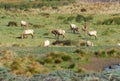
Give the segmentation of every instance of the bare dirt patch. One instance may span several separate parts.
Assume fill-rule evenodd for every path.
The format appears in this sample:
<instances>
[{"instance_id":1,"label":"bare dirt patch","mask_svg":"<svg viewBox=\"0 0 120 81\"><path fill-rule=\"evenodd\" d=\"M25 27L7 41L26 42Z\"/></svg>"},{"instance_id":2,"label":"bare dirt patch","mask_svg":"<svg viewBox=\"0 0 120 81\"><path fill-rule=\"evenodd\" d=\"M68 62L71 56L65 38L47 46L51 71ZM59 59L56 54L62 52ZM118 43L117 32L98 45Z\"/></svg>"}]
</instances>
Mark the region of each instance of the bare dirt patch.
<instances>
[{"instance_id":1,"label":"bare dirt patch","mask_svg":"<svg viewBox=\"0 0 120 81\"><path fill-rule=\"evenodd\" d=\"M89 71L100 71L104 69L105 67L115 64L120 64L120 59L114 58L102 58L92 57L90 58L89 59L89 63L84 65L82 65L82 67Z\"/></svg>"}]
</instances>

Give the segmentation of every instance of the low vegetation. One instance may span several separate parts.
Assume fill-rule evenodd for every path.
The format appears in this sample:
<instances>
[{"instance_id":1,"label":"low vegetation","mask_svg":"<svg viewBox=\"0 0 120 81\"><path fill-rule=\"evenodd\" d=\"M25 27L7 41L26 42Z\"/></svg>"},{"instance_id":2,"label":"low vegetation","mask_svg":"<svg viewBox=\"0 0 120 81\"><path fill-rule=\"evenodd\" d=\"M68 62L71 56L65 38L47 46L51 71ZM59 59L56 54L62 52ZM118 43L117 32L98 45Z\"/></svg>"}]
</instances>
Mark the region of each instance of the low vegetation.
<instances>
[{"instance_id":1,"label":"low vegetation","mask_svg":"<svg viewBox=\"0 0 120 81\"><path fill-rule=\"evenodd\" d=\"M89 71L81 66L90 63L90 58L111 58L115 59L120 58L120 53L118 43L120 43L119 33L120 29L118 28L120 24L120 16L119 11L120 4L113 5L112 3L101 3L103 4L97 3L93 4L81 3L76 3L70 4L76 0L68 0L64 1L60 0L55 1L53 0L41 0L41 2L37 3L38 0L33 1L31 0L23 0L26 2L15 3L5 2L1 2L0 9L0 40L0 73L0 80L13 81L18 81L19 78L21 81L25 81L29 77L30 81L36 81L41 80L46 81L50 80L51 81L80 81L80 80L84 81L88 80L89 81L105 81L114 80L119 81L119 77L114 78L114 72L112 76L111 74L112 72L107 75L103 73L101 68L99 73L91 74L88 73ZM34 30L34 36L32 40L30 36L25 36L28 34L23 33L24 29L21 26L20 21L23 20L27 22L28 29ZM54 29L61 29L65 31L65 36L64 38L60 36L58 40L50 31ZM97 39L92 38L86 33L82 31L82 25L86 22L86 32L95 30L97 34ZM77 26L79 33L72 33L70 29L70 24L74 24ZM49 46L42 46L45 40L49 40ZM89 41L94 44L87 47L86 42ZM5 76L9 76L13 78L3 79ZM21 39L21 35L24 39ZM69 69L71 71L65 71ZM81 73L79 75L75 73ZM83 74L87 72L88 74ZM21 76L25 76L24 78ZM89 75L90 77L86 76Z\"/></svg>"}]
</instances>

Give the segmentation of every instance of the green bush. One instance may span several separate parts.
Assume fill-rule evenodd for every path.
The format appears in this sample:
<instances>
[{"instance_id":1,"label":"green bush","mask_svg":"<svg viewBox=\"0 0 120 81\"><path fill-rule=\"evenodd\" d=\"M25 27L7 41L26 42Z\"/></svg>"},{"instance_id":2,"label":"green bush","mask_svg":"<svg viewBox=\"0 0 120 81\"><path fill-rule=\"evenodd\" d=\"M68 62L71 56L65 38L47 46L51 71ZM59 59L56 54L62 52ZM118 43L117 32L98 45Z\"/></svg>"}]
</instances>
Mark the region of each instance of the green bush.
<instances>
[{"instance_id":1,"label":"green bush","mask_svg":"<svg viewBox=\"0 0 120 81\"><path fill-rule=\"evenodd\" d=\"M60 64L62 61L62 59L58 58L57 57L54 61L55 64Z\"/></svg>"},{"instance_id":2,"label":"green bush","mask_svg":"<svg viewBox=\"0 0 120 81\"><path fill-rule=\"evenodd\" d=\"M75 21L81 23L79 22L86 21L85 17L81 15L77 15Z\"/></svg>"},{"instance_id":3,"label":"green bush","mask_svg":"<svg viewBox=\"0 0 120 81\"><path fill-rule=\"evenodd\" d=\"M119 56L119 53L117 49L112 48L107 50L107 55L112 57L116 57Z\"/></svg>"},{"instance_id":4,"label":"green bush","mask_svg":"<svg viewBox=\"0 0 120 81\"><path fill-rule=\"evenodd\" d=\"M75 67L75 63L70 63L68 67L68 69L71 69Z\"/></svg>"},{"instance_id":5,"label":"green bush","mask_svg":"<svg viewBox=\"0 0 120 81\"><path fill-rule=\"evenodd\" d=\"M72 60L72 57L68 55L65 55L60 58L64 61L68 61Z\"/></svg>"},{"instance_id":6,"label":"green bush","mask_svg":"<svg viewBox=\"0 0 120 81\"><path fill-rule=\"evenodd\" d=\"M75 53L84 54L86 54L85 50L77 49L73 52Z\"/></svg>"},{"instance_id":7,"label":"green bush","mask_svg":"<svg viewBox=\"0 0 120 81\"><path fill-rule=\"evenodd\" d=\"M100 57L106 57L107 55L105 50L99 50L94 52L95 56Z\"/></svg>"}]
</instances>

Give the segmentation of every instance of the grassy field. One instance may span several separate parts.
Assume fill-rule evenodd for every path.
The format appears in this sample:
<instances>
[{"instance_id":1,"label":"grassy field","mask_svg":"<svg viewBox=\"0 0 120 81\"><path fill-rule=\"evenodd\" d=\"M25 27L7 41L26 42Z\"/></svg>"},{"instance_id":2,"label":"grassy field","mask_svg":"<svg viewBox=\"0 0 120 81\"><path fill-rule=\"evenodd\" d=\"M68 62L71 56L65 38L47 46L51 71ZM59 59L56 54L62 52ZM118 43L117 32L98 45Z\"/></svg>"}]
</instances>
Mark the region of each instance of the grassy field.
<instances>
[{"instance_id":1,"label":"grassy field","mask_svg":"<svg viewBox=\"0 0 120 81\"><path fill-rule=\"evenodd\" d=\"M40 46L43 41L47 39L49 39L51 43L57 39L50 33L49 33L51 29L60 29L60 28L65 30L66 32L65 39L63 39L61 36L60 40L76 40L79 42L79 41L83 42L81 41L91 40L94 44L96 46L108 46L112 45L114 46L118 44L120 40L119 37L120 32L119 34L120 28L119 30L119 25L115 24L109 25L97 25L95 24L101 20L102 21L103 21L108 18L112 18L114 17L110 15L98 14L93 15L85 14L88 16L92 16L90 17L94 18L87 22L88 31L92 30L96 30L97 32L98 38L96 41L93 36L93 38L91 38L87 35L86 35L81 31L82 23L84 23L84 21L80 22L80 23L75 21L77 15L75 14L70 15L68 14L49 14L49 17L47 18L44 16L40 14L41 15L37 15L33 16L26 13L27 15L25 17L19 14L21 16L15 17L13 17L9 15L1 15L0 32L0 38L1 36L0 44L7 47L7 45L11 46L15 44L19 44L17 45L23 44L23 46L33 47ZM35 32L35 38L33 39L32 40L30 36L28 39L17 39L21 34L23 30L20 26L20 20L24 20L32 24L36 26L34 26L29 26L29 28L34 30ZM80 34L73 34L69 29L70 23L75 23L80 29ZM17 27L9 27L5 26L7 25L9 21L15 21L19 24L18 25ZM68 21L66 20L70 17L73 17L73 19ZM48 33L48 35L43 35L46 33ZM38 24L38 28L36 28L34 27L37 26ZM64 19L59 19L60 17ZM7 14L7 13L8 12L4 13ZM101 18L102 16L102 20ZM75 44L74 46L76 46Z\"/></svg>"},{"instance_id":2,"label":"grassy field","mask_svg":"<svg viewBox=\"0 0 120 81\"><path fill-rule=\"evenodd\" d=\"M119 52L120 47L116 44L120 43L120 37L119 39L120 33L120 27L119 29L120 21L119 23L120 16L119 11L115 13L108 13L106 10L106 13L102 13L96 12L94 8L92 14L91 11L93 10L88 10L88 12L80 12L79 14L79 11L74 13L70 10L70 14L68 9L72 9L74 11L75 6L67 6L69 7L64 6L63 8L65 8L66 12L60 7L57 7L57 9L52 9L48 7L43 7L40 9L29 9L23 10L15 9L5 10L1 8L0 11L0 39L0 52L1 56L0 60L4 62L3 63L1 62L0 66L10 68L10 69L13 74L22 75L32 76L32 74L47 73L58 70L69 69L75 72L86 72L86 70L85 69L79 66L90 62L88 59L91 57L94 57L119 58L120 50ZM72 44L68 46L60 45L52 45L53 42L57 40L54 35L53 36L50 32L51 29L63 29L66 31L65 38L60 37L60 40L70 40ZM24 20L29 23L29 29L33 29L35 31L34 34L35 38L33 39L29 36L25 39L20 39L16 38L20 36L24 29L20 26L20 20ZM88 31L92 30L96 30L98 38L96 39L93 37L91 38L87 35L83 33L81 29L82 25L86 20ZM76 24L79 28L81 32L77 34L73 34L70 30L70 24L72 23ZM83 42L83 44L88 40L89 40L93 42L94 46L92 47L86 47L85 45L81 45ZM50 40L50 46L48 47L42 47L42 45L45 40ZM17 26L10 26L8 27L7 25L9 21L13 21L17 23L19 25ZM91 5L90 7L86 7L86 9L91 9Z\"/></svg>"}]
</instances>

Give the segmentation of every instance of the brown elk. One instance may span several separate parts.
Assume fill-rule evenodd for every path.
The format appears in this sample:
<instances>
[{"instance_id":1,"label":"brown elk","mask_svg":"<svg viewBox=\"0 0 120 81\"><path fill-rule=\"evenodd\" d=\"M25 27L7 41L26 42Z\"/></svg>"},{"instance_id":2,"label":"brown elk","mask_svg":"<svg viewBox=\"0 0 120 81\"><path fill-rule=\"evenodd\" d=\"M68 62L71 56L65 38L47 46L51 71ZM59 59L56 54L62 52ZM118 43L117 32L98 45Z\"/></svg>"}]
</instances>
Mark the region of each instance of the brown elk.
<instances>
[{"instance_id":1,"label":"brown elk","mask_svg":"<svg viewBox=\"0 0 120 81\"><path fill-rule=\"evenodd\" d=\"M51 30L51 33L55 35L56 36L54 37L59 36L57 38L59 39L60 34L62 36L63 36L64 39L65 35L65 30L59 29L58 30L54 29L55 30Z\"/></svg>"}]
</instances>

